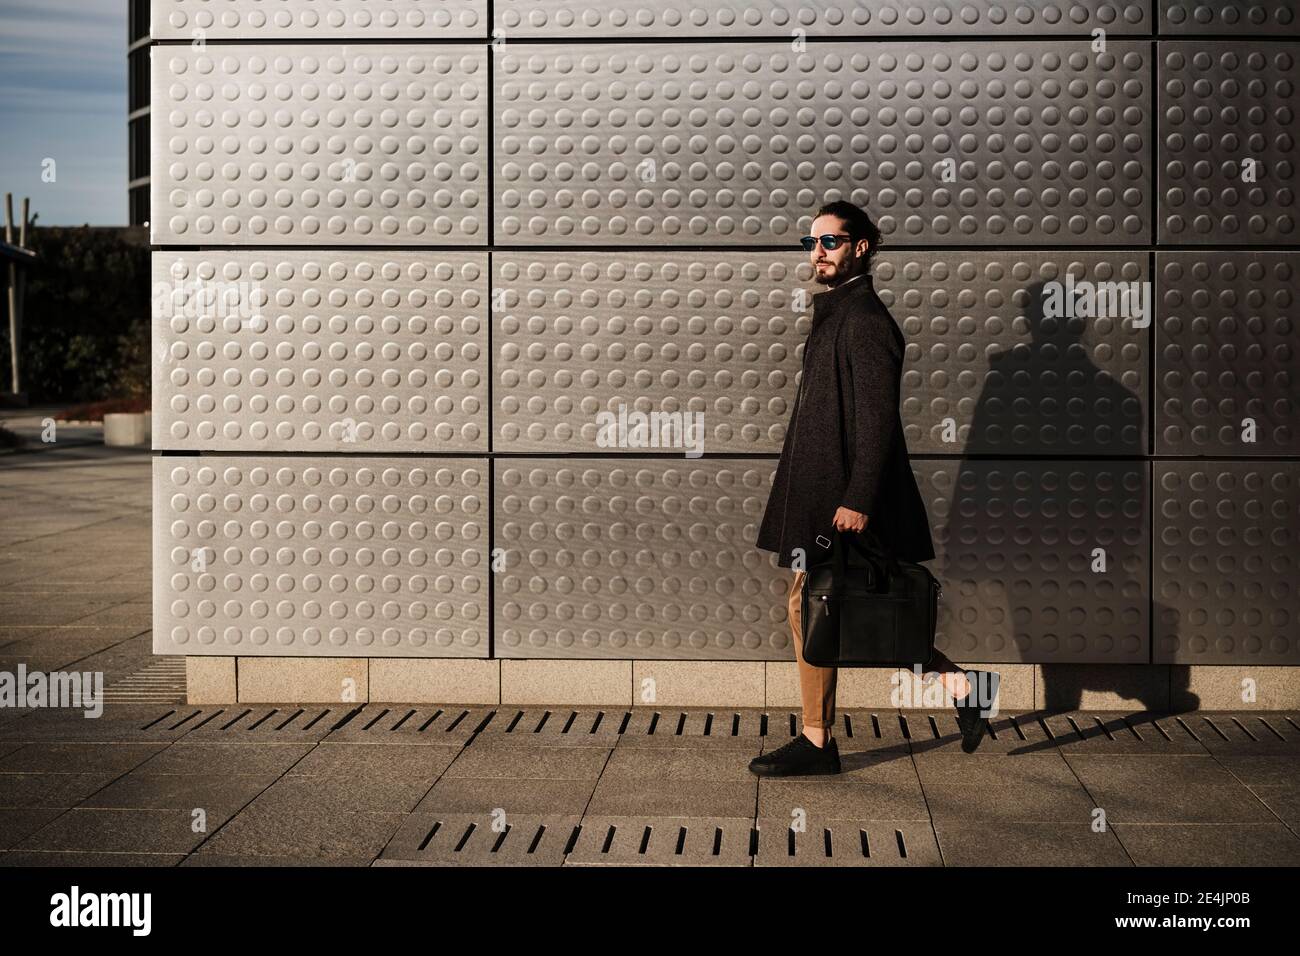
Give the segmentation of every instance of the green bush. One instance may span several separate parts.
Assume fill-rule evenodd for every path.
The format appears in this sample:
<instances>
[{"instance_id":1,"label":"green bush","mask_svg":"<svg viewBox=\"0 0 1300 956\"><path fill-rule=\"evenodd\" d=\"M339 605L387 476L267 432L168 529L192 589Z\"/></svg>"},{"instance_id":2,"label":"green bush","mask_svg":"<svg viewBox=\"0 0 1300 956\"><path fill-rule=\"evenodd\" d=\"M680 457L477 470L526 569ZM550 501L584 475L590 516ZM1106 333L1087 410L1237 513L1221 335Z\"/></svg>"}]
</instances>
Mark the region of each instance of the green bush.
<instances>
[{"instance_id":1,"label":"green bush","mask_svg":"<svg viewBox=\"0 0 1300 956\"><path fill-rule=\"evenodd\" d=\"M29 244L37 253L38 261L26 269L26 291L23 327L20 334L22 386L32 403L148 396L150 385L150 252L143 229L92 227L36 227L29 235ZM3 361L3 390L10 388L7 304L0 327ZM0 281L7 282L8 267L0 267Z\"/></svg>"}]
</instances>

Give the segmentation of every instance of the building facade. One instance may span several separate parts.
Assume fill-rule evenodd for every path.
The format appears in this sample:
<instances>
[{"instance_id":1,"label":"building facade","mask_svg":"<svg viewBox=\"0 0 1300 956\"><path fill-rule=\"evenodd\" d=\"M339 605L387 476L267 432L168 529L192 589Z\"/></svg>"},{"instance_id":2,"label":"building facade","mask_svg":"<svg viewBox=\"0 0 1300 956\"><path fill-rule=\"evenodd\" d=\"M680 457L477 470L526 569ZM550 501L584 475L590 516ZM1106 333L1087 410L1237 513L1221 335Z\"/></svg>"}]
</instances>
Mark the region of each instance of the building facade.
<instances>
[{"instance_id":1,"label":"building facade","mask_svg":"<svg viewBox=\"0 0 1300 956\"><path fill-rule=\"evenodd\" d=\"M1296 65L1300 50L1296 3L886 0L737 6L718 0L575 4L560 0L153 0L149 100L132 124L152 124L148 184L154 261L155 651L189 656L195 700L367 699L762 705L797 699L784 570L753 545L795 393L815 285L799 242L821 202L842 197L867 208L885 232L875 283L908 340L902 421L940 552L932 567L945 583L937 643L960 664L996 663L1004 673L1003 706L1295 707L1300 659L1300 440L1296 433ZM866 672L843 682L842 706L886 702L891 685Z\"/></svg>"}]
</instances>

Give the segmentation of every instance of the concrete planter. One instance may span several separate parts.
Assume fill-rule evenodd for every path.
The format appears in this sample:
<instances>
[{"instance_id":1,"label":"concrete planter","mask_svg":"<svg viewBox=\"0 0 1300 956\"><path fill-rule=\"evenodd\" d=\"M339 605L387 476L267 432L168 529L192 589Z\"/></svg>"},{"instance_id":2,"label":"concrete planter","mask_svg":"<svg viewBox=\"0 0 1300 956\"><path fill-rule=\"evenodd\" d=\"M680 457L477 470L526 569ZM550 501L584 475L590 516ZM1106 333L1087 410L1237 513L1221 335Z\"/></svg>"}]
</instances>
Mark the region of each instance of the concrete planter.
<instances>
[{"instance_id":1,"label":"concrete planter","mask_svg":"<svg viewBox=\"0 0 1300 956\"><path fill-rule=\"evenodd\" d=\"M151 442L151 413L110 413L104 415L104 444L108 446L148 446Z\"/></svg>"}]
</instances>

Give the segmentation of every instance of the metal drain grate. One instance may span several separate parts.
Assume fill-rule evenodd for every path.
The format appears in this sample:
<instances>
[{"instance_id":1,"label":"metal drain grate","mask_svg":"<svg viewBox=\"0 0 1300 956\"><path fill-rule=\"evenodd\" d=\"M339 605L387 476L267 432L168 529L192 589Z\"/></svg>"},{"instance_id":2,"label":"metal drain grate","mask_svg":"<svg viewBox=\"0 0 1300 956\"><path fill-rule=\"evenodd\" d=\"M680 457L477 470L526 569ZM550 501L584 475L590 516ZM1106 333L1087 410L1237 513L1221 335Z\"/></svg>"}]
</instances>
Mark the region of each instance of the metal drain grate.
<instances>
[{"instance_id":1,"label":"metal drain grate","mask_svg":"<svg viewBox=\"0 0 1300 956\"><path fill-rule=\"evenodd\" d=\"M942 860L932 827L928 821L881 821L827 820L812 824L804 831L794 831L786 820L759 820L756 826L754 866L942 866Z\"/></svg>"},{"instance_id":2,"label":"metal drain grate","mask_svg":"<svg viewBox=\"0 0 1300 956\"><path fill-rule=\"evenodd\" d=\"M158 658L141 669L106 688L104 692L104 700L106 704L185 703L187 690L186 662L184 656L168 656Z\"/></svg>"},{"instance_id":3,"label":"metal drain grate","mask_svg":"<svg viewBox=\"0 0 1300 956\"><path fill-rule=\"evenodd\" d=\"M462 744L472 739L549 746L729 746L753 750L779 747L801 731L800 717L793 711L621 708L527 708L438 705L371 704L351 706L311 705L236 705L213 708L170 708L132 725L146 736L264 740L294 739L333 742ZM992 719L979 753L1017 754L1051 750L1108 753L1197 753L1300 754L1300 714L1293 712L1220 713L1196 712L1172 716L1092 712L1048 713L1001 713ZM960 736L953 711L840 710L834 731L847 750L900 750L920 753L959 748ZM12 723L34 729L47 718L39 712Z\"/></svg>"},{"instance_id":4,"label":"metal drain grate","mask_svg":"<svg viewBox=\"0 0 1300 956\"><path fill-rule=\"evenodd\" d=\"M495 830L492 817L486 814L436 814L416 813L406 820L380 856L379 861L406 861L431 865L533 865L556 866L561 864L578 828L580 815L559 815L519 814L507 816Z\"/></svg>"},{"instance_id":5,"label":"metal drain grate","mask_svg":"<svg viewBox=\"0 0 1300 956\"><path fill-rule=\"evenodd\" d=\"M357 707L318 705L290 705L283 707L260 705L234 705L204 712L188 722L192 728L186 736L187 741L214 740L248 742L274 742L319 741L358 711Z\"/></svg>"},{"instance_id":6,"label":"metal drain grate","mask_svg":"<svg viewBox=\"0 0 1300 956\"><path fill-rule=\"evenodd\" d=\"M494 713L488 708L472 708L461 705L405 705L371 704L362 707L334 728L329 737L330 742L378 743L383 742L401 743L462 744L473 736Z\"/></svg>"},{"instance_id":7,"label":"metal drain grate","mask_svg":"<svg viewBox=\"0 0 1300 956\"><path fill-rule=\"evenodd\" d=\"M752 819L741 818L589 816L584 818L565 861L565 865L749 866L752 861Z\"/></svg>"}]
</instances>

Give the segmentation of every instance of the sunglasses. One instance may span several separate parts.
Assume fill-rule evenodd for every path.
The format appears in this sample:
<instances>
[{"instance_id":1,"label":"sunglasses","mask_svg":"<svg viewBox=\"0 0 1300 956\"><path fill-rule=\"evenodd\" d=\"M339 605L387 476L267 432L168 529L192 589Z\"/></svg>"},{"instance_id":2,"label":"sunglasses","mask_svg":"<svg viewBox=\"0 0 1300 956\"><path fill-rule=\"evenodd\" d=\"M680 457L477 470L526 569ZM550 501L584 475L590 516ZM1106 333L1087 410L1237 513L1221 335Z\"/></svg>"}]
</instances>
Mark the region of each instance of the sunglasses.
<instances>
[{"instance_id":1,"label":"sunglasses","mask_svg":"<svg viewBox=\"0 0 1300 956\"><path fill-rule=\"evenodd\" d=\"M809 236L801 237L800 242L804 251L812 251L819 240L823 249L833 250L839 247L843 240L851 241L852 237L847 234L826 234L819 237Z\"/></svg>"}]
</instances>

